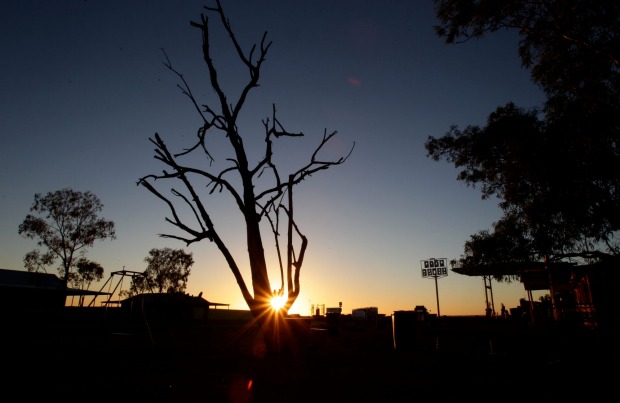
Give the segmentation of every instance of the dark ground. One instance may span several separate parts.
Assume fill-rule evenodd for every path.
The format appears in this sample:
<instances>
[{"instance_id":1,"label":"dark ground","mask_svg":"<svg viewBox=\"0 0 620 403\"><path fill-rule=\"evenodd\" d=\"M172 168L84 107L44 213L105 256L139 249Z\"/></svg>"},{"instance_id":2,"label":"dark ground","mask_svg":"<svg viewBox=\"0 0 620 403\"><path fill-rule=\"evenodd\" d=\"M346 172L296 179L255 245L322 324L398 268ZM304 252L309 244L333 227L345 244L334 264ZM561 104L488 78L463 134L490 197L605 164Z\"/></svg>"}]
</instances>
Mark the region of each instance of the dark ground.
<instances>
[{"instance_id":1,"label":"dark ground","mask_svg":"<svg viewBox=\"0 0 620 403\"><path fill-rule=\"evenodd\" d=\"M418 323L411 327L397 328L397 345L395 349L391 317L375 322L359 322L343 316L337 326L327 329L324 322L314 320L310 332L300 333L301 345L287 349L278 354L264 356L258 331L243 321L209 321L198 323L112 325L106 321L45 320L13 323L3 328L2 391L3 401L126 402L331 402L515 402L600 401L614 391L618 373L616 341L596 332L552 329L534 331L527 323L477 317L443 317L433 324Z\"/></svg>"}]
</instances>

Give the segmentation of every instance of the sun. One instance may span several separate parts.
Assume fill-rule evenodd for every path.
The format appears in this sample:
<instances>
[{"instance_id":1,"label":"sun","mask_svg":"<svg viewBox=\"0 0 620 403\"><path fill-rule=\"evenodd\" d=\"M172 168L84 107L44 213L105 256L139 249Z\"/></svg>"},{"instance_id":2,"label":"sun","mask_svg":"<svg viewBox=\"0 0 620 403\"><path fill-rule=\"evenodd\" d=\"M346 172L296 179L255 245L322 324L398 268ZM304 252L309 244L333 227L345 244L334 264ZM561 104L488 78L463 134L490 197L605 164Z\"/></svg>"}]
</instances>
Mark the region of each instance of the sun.
<instances>
[{"instance_id":1,"label":"sun","mask_svg":"<svg viewBox=\"0 0 620 403\"><path fill-rule=\"evenodd\" d=\"M271 302L270 300L271 305L274 310L280 310L285 304L287 299L286 296L282 295L277 295L273 297L272 296Z\"/></svg>"}]
</instances>

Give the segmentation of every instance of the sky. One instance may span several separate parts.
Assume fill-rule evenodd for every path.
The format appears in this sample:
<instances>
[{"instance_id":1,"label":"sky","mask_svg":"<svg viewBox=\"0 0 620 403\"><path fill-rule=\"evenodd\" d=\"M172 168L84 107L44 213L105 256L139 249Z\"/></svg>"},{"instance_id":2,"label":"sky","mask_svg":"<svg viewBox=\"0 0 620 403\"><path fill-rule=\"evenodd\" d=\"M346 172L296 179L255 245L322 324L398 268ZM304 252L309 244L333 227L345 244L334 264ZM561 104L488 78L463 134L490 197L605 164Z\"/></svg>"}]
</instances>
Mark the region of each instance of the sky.
<instances>
[{"instance_id":1,"label":"sky","mask_svg":"<svg viewBox=\"0 0 620 403\"><path fill-rule=\"evenodd\" d=\"M328 157L344 156L354 143L354 151L345 163L315 174L294 189L296 218L309 243L301 275L301 292L290 313L311 314L311 306L342 307L345 314L362 307L376 307L384 315L422 305L440 315L484 315L485 291L483 279L453 273L437 279L421 277L421 261L435 258L458 259L469 236L490 227L502 216L496 200L482 200L480 191L456 180L458 171L449 163L428 158L423 144L429 136L441 137L453 126L484 125L489 113L510 101L526 108L540 106L544 96L521 65L517 52L518 37L512 32L498 32L485 39L447 46L432 30L436 22L432 0L398 1L225 1L222 6L243 49L247 52L267 32L272 43L258 83L241 115L240 127L255 158L262 157L264 134L261 120L270 117L273 103L286 130L306 134L298 143L286 141L275 150L288 172L305 164L325 131L338 133L326 151ZM235 279L217 248L207 241L190 245L157 235L176 232L164 219L169 215L166 206L136 181L143 176L163 171L149 140L156 132L177 149L191 145L202 120L177 86L179 79L165 67L163 49L202 103L214 104L202 55L200 31L189 24L200 19L206 0L105 0L4 1L0 4L0 269L24 270L23 255L37 247L34 240L22 238L17 231L33 203L34 195L66 188L95 194L104 206L99 216L115 222L117 239L96 242L86 256L105 267L104 280L91 286L92 290L127 289L129 279L112 273L124 270L142 272L147 268L144 259L152 248L182 248L194 257L186 292L229 305L231 309L247 309ZM212 54L232 103L247 78L214 18ZM242 267L248 286L252 283L247 269L243 231L237 231L236 207L220 198L213 203L220 211L214 218ZM517 306L528 295L519 281L508 284L491 282L495 310ZM265 246L271 256L273 243L266 237ZM271 271L273 284L280 284L276 271Z\"/></svg>"}]
</instances>

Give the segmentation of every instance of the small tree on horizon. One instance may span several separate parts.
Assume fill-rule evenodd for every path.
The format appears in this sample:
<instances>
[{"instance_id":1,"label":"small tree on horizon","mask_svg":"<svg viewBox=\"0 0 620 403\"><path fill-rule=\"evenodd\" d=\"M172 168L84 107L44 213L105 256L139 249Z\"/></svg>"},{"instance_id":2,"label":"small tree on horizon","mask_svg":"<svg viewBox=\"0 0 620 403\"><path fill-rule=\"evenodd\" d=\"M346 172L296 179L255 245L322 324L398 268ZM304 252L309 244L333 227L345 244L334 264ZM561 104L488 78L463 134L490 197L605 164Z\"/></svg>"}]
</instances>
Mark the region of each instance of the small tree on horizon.
<instances>
[{"instance_id":1,"label":"small tree on horizon","mask_svg":"<svg viewBox=\"0 0 620 403\"><path fill-rule=\"evenodd\" d=\"M149 251L149 255L145 259L148 265L142 276L137 276L133 277L129 289L126 294L129 296L139 294L147 291L151 291L161 293L176 293L185 291L192 266L194 262L192 253L188 253L181 249L162 248L160 249L154 248Z\"/></svg>"},{"instance_id":2,"label":"small tree on horizon","mask_svg":"<svg viewBox=\"0 0 620 403\"><path fill-rule=\"evenodd\" d=\"M38 246L46 248L45 252L34 250L26 254L24 261L25 267L30 271L45 271L45 267L52 265L59 258L62 263L58 269L60 277L64 282L66 287L77 264L84 256L87 248L92 247L97 240L116 239L114 222L98 217L98 213L102 211L103 206L98 197L89 191L85 192L75 191L69 188L64 188L44 195L36 193L34 198L34 202L30 210L32 214L28 214L18 229L19 234L28 239L36 239Z\"/></svg>"},{"instance_id":3,"label":"small tree on horizon","mask_svg":"<svg viewBox=\"0 0 620 403\"><path fill-rule=\"evenodd\" d=\"M81 257L76 264L77 270L70 274L70 282L73 286L82 290L89 290L93 281L99 281L103 278L104 270L102 266L98 263ZM84 302L84 295L81 295L79 301L79 306L83 306Z\"/></svg>"}]
</instances>

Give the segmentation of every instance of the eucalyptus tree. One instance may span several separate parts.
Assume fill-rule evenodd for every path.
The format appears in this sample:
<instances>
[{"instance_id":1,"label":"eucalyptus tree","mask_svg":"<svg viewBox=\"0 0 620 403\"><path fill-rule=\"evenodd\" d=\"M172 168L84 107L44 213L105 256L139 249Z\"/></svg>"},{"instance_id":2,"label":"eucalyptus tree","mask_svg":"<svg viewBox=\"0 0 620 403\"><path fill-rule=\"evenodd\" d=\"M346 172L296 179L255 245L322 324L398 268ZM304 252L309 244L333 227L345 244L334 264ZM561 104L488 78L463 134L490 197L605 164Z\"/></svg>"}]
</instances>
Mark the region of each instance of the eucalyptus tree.
<instances>
[{"instance_id":1,"label":"eucalyptus tree","mask_svg":"<svg viewBox=\"0 0 620 403\"><path fill-rule=\"evenodd\" d=\"M83 258L79 258L76 264L77 271L71 273L69 281L71 285L82 290L89 290L93 281L99 281L103 278L104 268L99 263ZM79 302L79 306L84 306L84 295L80 295Z\"/></svg>"},{"instance_id":2,"label":"eucalyptus tree","mask_svg":"<svg viewBox=\"0 0 620 403\"><path fill-rule=\"evenodd\" d=\"M152 248L145 260L148 265L142 276L133 277L127 295L133 295L149 291L161 293L179 293L185 291L189 277L191 273L191 268L194 262L192 253L187 253L183 249L161 248Z\"/></svg>"},{"instance_id":3,"label":"eucalyptus tree","mask_svg":"<svg viewBox=\"0 0 620 403\"><path fill-rule=\"evenodd\" d=\"M567 257L580 257L586 260L619 254L620 247L616 239L620 225L620 34L620 3L607 0L595 2L585 0L533 2L518 0L501 2L485 0L435 0L438 23L435 27L437 34L449 44L458 44L490 35L501 30L512 30L519 35L517 50L524 67L530 71L532 82L540 86L546 97L544 104L524 107L508 103L491 112L485 126L470 125L462 129L454 126L442 137L429 137L425 145L429 156L436 160L444 159L461 169L457 178L481 189L483 198L497 198L504 214L491 231L483 231L471 237L465 246L465 254L456 264L466 268L491 262L562 260Z\"/></svg>"},{"instance_id":4,"label":"eucalyptus tree","mask_svg":"<svg viewBox=\"0 0 620 403\"><path fill-rule=\"evenodd\" d=\"M44 194L35 194L33 203L30 212L19 226L18 233L26 238L36 240L38 246L45 248L45 252L36 249L25 255L24 260L26 268L30 271L45 270L46 266L53 265L57 259L60 259L59 273L66 286L77 266L86 253L86 249L92 247L96 241L116 238L114 222L103 218L98 215L103 209L103 205L97 196L90 191L82 192L67 188Z\"/></svg>"}]
</instances>

